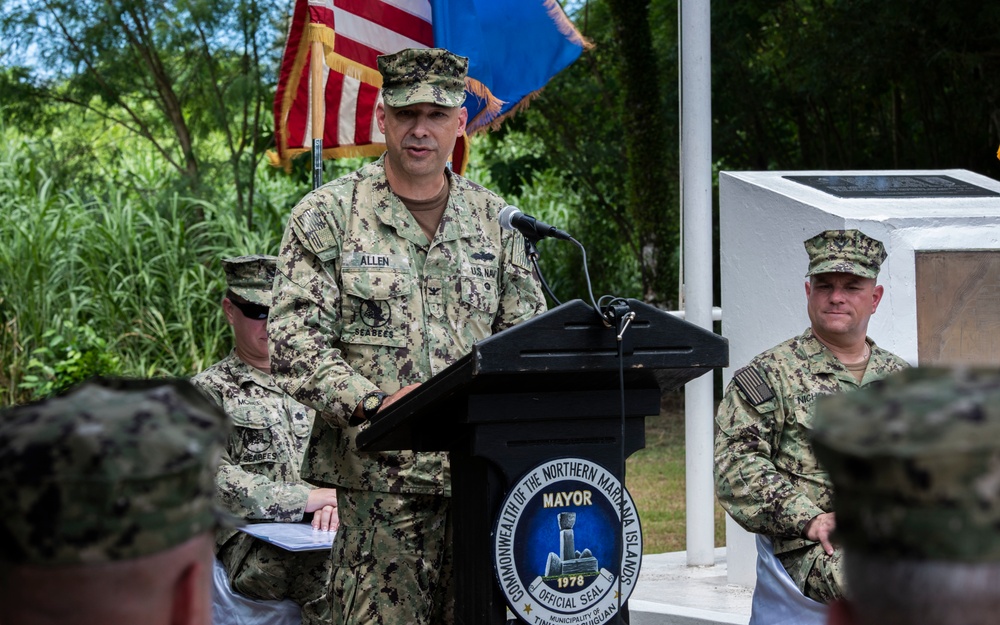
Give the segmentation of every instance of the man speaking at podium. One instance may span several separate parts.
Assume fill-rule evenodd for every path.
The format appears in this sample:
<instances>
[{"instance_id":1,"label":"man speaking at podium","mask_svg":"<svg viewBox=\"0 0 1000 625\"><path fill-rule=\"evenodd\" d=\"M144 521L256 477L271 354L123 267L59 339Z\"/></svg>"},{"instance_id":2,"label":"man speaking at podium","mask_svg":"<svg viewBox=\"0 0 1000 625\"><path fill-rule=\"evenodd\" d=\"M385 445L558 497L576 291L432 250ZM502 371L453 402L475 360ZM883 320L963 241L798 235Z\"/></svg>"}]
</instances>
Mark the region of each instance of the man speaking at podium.
<instances>
[{"instance_id":1,"label":"man speaking at podium","mask_svg":"<svg viewBox=\"0 0 1000 625\"><path fill-rule=\"evenodd\" d=\"M475 342L545 311L545 300L526 256L522 235L502 229L497 216L506 203L498 196L448 170L446 163L468 119L463 105L468 60L441 49L410 49L377 58L383 84L375 121L386 137L387 152L379 159L306 195L293 210L282 242L268 326L272 373L289 395L318 410L302 474L309 482L338 489L340 528L332 549L333 567L331 583L335 623L453 623L452 569L449 459L446 453L358 452L355 437L379 411L471 351Z\"/></svg>"}]
</instances>

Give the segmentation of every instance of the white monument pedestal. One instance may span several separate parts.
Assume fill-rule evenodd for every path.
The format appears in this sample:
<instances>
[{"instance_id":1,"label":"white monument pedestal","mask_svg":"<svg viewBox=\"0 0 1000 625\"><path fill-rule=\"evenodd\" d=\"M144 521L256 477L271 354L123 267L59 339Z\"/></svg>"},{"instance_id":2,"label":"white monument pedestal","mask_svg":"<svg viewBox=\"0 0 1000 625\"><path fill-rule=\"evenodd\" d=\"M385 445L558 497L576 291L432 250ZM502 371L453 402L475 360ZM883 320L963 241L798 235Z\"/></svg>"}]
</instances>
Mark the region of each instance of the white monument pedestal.
<instances>
[{"instance_id":1,"label":"white monument pedestal","mask_svg":"<svg viewBox=\"0 0 1000 625\"><path fill-rule=\"evenodd\" d=\"M880 345L915 365L941 363L997 364L1000 352L1000 182L965 170L930 171L720 172L720 219L722 332L730 341L730 367L723 372L724 383L758 353L802 332L809 326L804 287L808 258L802 242L826 229L858 229L883 242L888 254L877 281L886 287L883 299L869 326L869 335ZM754 540L727 518L727 558L730 584L754 586Z\"/></svg>"}]
</instances>

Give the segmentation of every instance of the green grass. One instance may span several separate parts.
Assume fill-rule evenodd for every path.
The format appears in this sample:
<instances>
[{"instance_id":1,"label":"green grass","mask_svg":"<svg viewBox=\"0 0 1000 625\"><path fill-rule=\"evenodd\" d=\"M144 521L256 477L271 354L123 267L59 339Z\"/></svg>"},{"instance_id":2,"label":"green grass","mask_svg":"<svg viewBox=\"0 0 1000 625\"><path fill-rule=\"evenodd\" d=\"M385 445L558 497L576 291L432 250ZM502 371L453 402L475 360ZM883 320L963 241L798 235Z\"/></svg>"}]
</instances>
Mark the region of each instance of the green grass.
<instances>
[{"instance_id":1,"label":"green grass","mask_svg":"<svg viewBox=\"0 0 1000 625\"><path fill-rule=\"evenodd\" d=\"M681 393L673 393L667 397L660 415L646 418L646 447L634 453L626 463L626 485L636 505L642 528L644 553L651 554L686 550L684 412ZM715 508L715 546L725 546L724 513L716 501Z\"/></svg>"}]
</instances>

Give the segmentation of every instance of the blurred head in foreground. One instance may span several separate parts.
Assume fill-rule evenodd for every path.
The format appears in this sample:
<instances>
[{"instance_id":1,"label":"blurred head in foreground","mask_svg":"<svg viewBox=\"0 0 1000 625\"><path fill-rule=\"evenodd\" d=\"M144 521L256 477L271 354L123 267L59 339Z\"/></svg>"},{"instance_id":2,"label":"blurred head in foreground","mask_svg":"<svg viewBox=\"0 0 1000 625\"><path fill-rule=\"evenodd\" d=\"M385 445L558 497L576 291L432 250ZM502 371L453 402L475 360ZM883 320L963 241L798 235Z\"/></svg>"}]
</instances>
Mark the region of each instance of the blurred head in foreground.
<instances>
[{"instance_id":1,"label":"blurred head in foreground","mask_svg":"<svg viewBox=\"0 0 1000 625\"><path fill-rule=\"evenodd\" d=\"M813 437L816 454L834 483L837 526L833 537L845 547L847 599L831 606L829 623L951 625L983 625L996 622L1000 604L1000 370L918 368L901 371L863 390L819 399Z\"/></svg>"},{"instance_id":2,"label":"blurred head in foreground","mask_svg":"<svg viewBox=\"0 0 1000 625\"><path fill-rule=\"evenodd\" d=\"M94 379L56 398L9 409L0 414L0 588L1 622L32 623L210 623L213 532L224 519L215 504L215 471L228 425L227 418L186 381Z\"/></svg>"}]
</instances>

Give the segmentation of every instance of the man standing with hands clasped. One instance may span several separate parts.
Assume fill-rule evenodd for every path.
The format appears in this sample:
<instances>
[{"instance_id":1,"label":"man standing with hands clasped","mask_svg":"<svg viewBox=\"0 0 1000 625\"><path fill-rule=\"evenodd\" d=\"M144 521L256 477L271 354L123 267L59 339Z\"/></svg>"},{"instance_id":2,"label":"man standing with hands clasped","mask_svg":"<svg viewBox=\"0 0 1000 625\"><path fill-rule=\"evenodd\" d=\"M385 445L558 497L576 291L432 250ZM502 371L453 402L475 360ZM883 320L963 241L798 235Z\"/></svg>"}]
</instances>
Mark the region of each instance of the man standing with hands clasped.
<instances>
[{"instance_id":1,"label":"man standing with hands clasped","mask_svg":"<svg viewBox=\"0 0 1000 625\"><path fill-rule=\"evenodd\" d=\"M843 595L842 553L831 544L830 535L835 526L830 478L818 463L808 440L816 398L863 387L907 366L901 358L876 346L867 335L868 321L878 308L884 288L875 281L886 254L882 243L856 230L827 230L804 242L810 260L805 288L810 326L804 333L758 355L746 367L735 372L716 417L718 431L715 442L716 488L720 504L746 530L771 537L775 555L804 595L824 604Z\"/></svg>"},{"instance_id":2,"label":"man standing with hands clasped","mask_svg":"<svg viewBox=\"0 0 1000 625\"><path fill-rule=\"evenodd\" d=\"M361 452L355 437L378 412L471 351L475 342L545 311L545 301L525 254L522 235L501 229L497 215L506 204L500 197L448 170L446 164L468 118L463 104L468 60L441 49L410 49L377 58L383 84L375 119L388 147L382 158L305 196L294 209L281 245L269 327L272 373L289 394L318 410L303 471L306 480L337 488L341 526L332 549L331 595L336 598L334 623L410 623L442 625L454 622L449 463L447 453Z\"/></svg>"}]
</instances>

